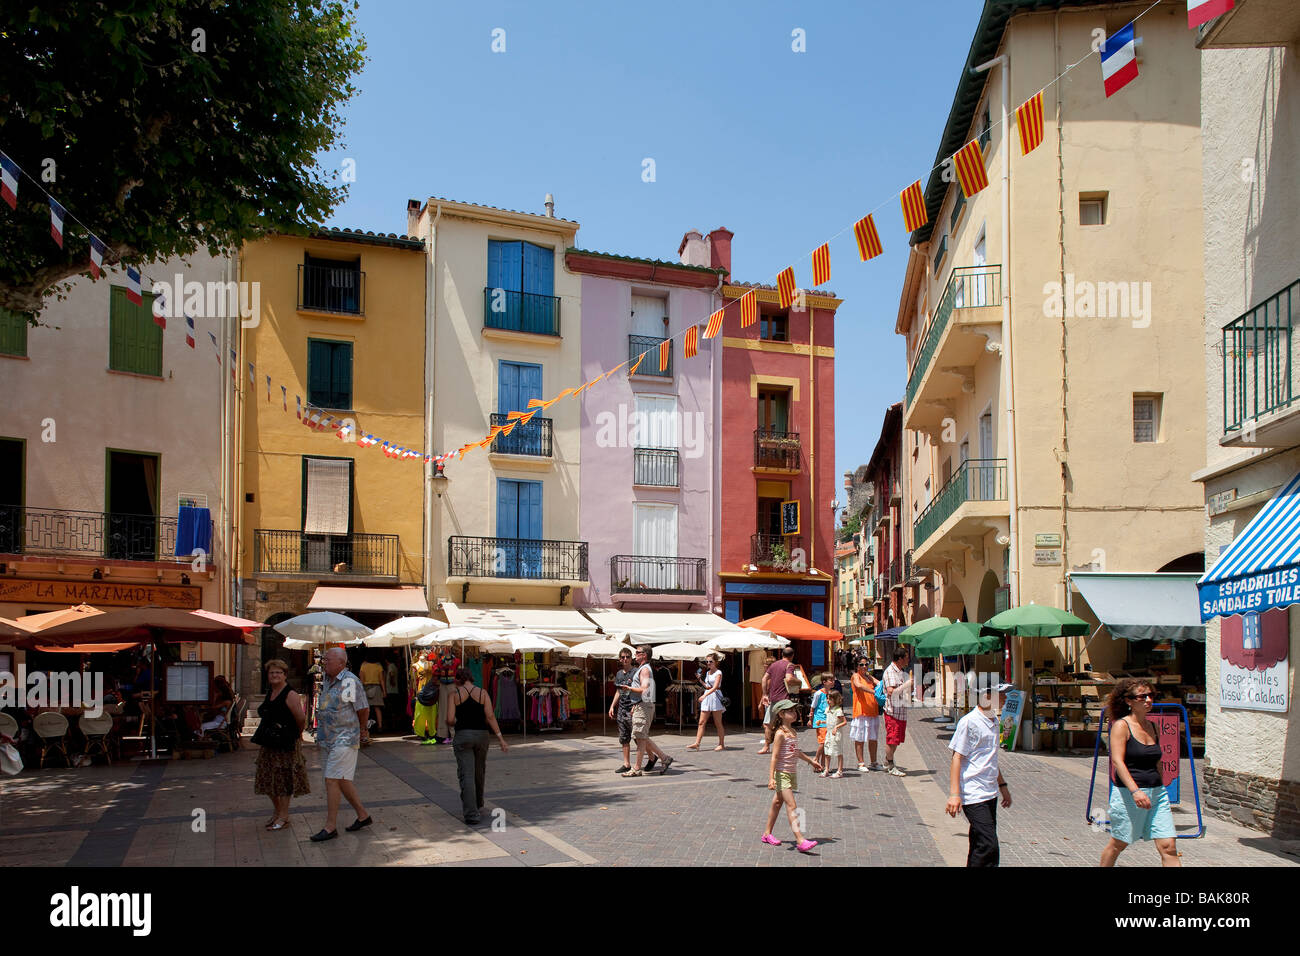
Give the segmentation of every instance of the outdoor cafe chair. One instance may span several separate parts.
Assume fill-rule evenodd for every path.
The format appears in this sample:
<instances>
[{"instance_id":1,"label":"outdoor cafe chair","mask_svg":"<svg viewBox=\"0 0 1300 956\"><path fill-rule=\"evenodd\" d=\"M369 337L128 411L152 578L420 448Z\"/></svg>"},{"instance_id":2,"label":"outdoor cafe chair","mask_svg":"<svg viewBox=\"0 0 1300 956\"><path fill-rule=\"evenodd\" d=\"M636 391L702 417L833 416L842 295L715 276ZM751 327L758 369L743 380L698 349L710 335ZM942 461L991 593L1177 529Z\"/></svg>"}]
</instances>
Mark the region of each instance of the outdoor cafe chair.
<instances>
[{"instance_id":1,"label":"outdoor cafe chair","mask_svg":"<svg viewBox=\"0 0 1300 956\"><path fill-rule=\"evenodd\" d=\"M113 717L106 714L98 717L90 717L83 715L78 719L78 727L86 741L84 753L88 759L96 753L101 753L106 759L109 765L113 764L109 749L108 736L113 728Z\"/></svg>"},{"instance_id":2,"label":"outdoor cafe chair","mask_svg":"<svg viewBox=\"0 0 1300 956\"><path fill-rule=\"evenodd\" d=\"M12 739L16 742L19 735L19 726L15 718L8 714L0 713L0 736L6 736Z\"/></svg>"},{"instance_id":3,"label":"outdoor cafe chair","mask_svg":"<svg viewBox=\"0 0 1300 956\"><path fill-rule=\"evenodd\" d=\"M205 730L202 735L204 739L209 739L217 742L218 746L224 745L233 752L235 748L235 731L233 723L234 714L238 703L238 695L235 700L232 700L225 711L223 723L218 727Z\"/></svg>"},{"instance_id":4,"label":"outdoor cafe chair","mask_svg":"<svg viewBox=\"0 0 1300 956\"><path fill-rule=\"evenodd\" d=\"M63 714L53 711L46 711L36 715L33 721L33 729L41 741L40 767L43 768L47 754L52 750L59 752L63 757L66 763L70 765L66 747L69 724L67 719Z\"/></svg>"}]
</instances>

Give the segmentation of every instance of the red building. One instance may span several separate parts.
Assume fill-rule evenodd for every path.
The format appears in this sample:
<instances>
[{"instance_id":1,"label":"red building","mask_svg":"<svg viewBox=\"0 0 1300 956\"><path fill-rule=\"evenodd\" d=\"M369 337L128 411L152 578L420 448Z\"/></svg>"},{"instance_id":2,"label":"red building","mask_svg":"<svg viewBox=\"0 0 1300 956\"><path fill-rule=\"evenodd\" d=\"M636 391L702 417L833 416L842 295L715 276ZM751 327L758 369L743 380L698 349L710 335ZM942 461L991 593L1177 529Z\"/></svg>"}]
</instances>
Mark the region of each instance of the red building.
<instances>
[{"instance_id":1,"label":"red building","mask_svg":"<svg viewBox=\"0 0 1300 956\"><path fill-rule=\"evenodd\" d=\"M720 293L726 311L723 338L718 452L721 555L718 567L725 616L734 622L781 609L834 627L834 499L836 494L834 408L834 321L840 301L827 291L800 293L791 309L781 309L776 287L735 283L731 276L731 232L721 228L709 234L710 264L727 272ZM826 664L827 644L797 642L798 660L810 670ZM757 291L759 322L741 329L738 299L752 289Z\"/></svg>"}]
</instances>

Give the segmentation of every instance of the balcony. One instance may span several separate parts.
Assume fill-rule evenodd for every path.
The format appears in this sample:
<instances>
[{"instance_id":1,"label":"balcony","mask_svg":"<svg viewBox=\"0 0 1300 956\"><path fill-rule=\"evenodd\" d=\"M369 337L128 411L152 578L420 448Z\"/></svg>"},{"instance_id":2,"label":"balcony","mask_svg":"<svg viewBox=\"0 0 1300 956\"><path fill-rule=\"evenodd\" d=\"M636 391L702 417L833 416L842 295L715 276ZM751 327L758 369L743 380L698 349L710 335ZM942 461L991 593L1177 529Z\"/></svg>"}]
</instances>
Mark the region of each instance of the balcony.
<instances>
[{"instance_id":1,"label":"balcony","mask_svg":"<svg viewBox=\"0 0 1300 956\"><path fill-rule=\"evenodd\" d=\"M659 345L666 339L660 337L629 335L629 363L636 364L638 357L648 352L638 366L636 374L668 378L673 377L673 345L670 340L667 366L665 370L660 369Z\"/></svg>"},{"instance_id":2,"label":"balcony","mask_svg":"<svg viewBox=\"0 0 1300 956\"><path fill-rule=\"evenodd\" d=\"M492 537L451 536L448 540L448 579L464 581L487 579L527 580L537 583L584 584L588 582L588 546L586 542L554 540Z\"/></svg>"},{"instance_id":3,"label":"balcony","mask_svg":"<svg viewBox=\"0 0 1300 956\"><path fill-rule=\"evenodd\" d=\"M399 579L400 561L399 535L353 533L348 535L308 534L300 531L257 529L254 533L254 574L303 576L315 579L364 580L395 582Z\"/></svg>"},{"instance_id":4,"label":"balcony","mask_svg":"<svg viewBox=\"0 0 1300 956\"><path fill-rule=\"evenodd\" d=\"M298 269L297 310L347 315L364 316L365 272L355 269L299 264Z\"/></svg>"},{"instance_id":5,"label":"balcony","mask_svg":"<svg viewBox=\"0 0 1300 956\"><path fill-rule=\"evenodd\" d=\"M552 419L535 417L528 422L515 425L509 434L498 434L491 445L491 454L516 455L550 459L552 455L553 433ZM511 420L506 413L491 413L490 424L494 426L507 426Z\"/></svg>"},{"instance_id":6,"label":"balcony","mask_svg":"<svg viewBox=\"0 0 1300 956\"><path fill-rule=\"evenodd\" d=\"M176 557L177 516L134 515L0 505L0 553L17 555L86 557L128 561L189 563L194 559L190 553Z\"/></svg>"},{"instance_id":7,"label":"balcony","mask_svg":"<svg viewBox=\"0 0 1300 956\"><path fill-rule=\"evenodd\" d=\"M706 558L617 555L610 559L610 594L638 594L642 595L677 594L704 595L706 591Z\"/></svg>"},{"instance_id":8,"label":"balcony","mask_svg":"<svg viewBox=\"0 0 1300 956\"><path fill-rule=\"evenodd\" d=\"M1220 445L1239 447L1265 447L1291 445L1300 441L1300 411L1293 374L1297 359L1297 340L1292 330L1300 314L1300 279L1227 324L1222 330L1223 378L1223 434Z\"/></svg>"},{"instance_id":9,"label":"balcony","mask_svg":"<svg viewBox=\"0 0 1300 956\"><path fill-rule=\"evenodd\" d=\"M999 265L954 268L941 296L928 330L918 351L906 389L905 427L915 429L935 425L950 413L943 405L957 397L967 384L973 384L974 366L986 351L1000 351L1001 314L993 310L1001 305L1001 270Z\"/></svg>"},{"instance_id":10,"label":"balcony","mask_svg":"<svg viewBox=\"0 0 1300 956\"><path fill-rule=\"evenodd\" d=\"M517 332L556 337L560 336L560 297L487 287L484 291L484 328L512 332Z\"/></svg>"},{"instance_id":11,"label":"balcony","mask_svg":"<svg viewBox=\"0 0 1300 956\"><path fill-rule=\"evenodd\" d=\"M760 428L754 431L754 468L797 473L800 469L800 456L801 446L799 433Z\"/></svg>"},{"instance_id":12,"label":"balcony","mask_svg":"<svg viewBox=\"0 0 1300 956\"><path fill-rule=\"evenodd\" d=\"M751 564L761 567L766 567L782 570L792 570L795 553L803 551L802 535L784 535L758 533L751 536Z\"/></svg>"},{"instance_id":13,"label":"balcony","mask_svg":"<svg viewBox=\"0 0 1300 956\"><path fill-rule=\"evenodd\" d=\"M634 484L647 486L675 488L679 487L679 452L675 449L645 448L634 448Z\"/></svg>"},{"instance_id":14,"label":"balcony","mask_svg":"<svg viewBox=\"0 0 1300 956\"><path fill-rule=\"evenodd\" d=\"M940 551L947 552L962 548L973 549L981 536L989 530L1004 527L1009 514L1007 502L1007 464L1005 459L972 459L962 463L954 474L917 518L914 527L914 560L917 564L933 566L931 558Z\"/></svg>"},{"instance_id":15,"label":"balcony","mask_svg":"<svg viewBox=\"0 0 1300 956\"><path fill-rule=\"evenodd\" d=\"M890 563L888 571L888 585L890 589L902 586L904 579L902 575L901 562L896 559Z\"/></svg>"}]
</instances>

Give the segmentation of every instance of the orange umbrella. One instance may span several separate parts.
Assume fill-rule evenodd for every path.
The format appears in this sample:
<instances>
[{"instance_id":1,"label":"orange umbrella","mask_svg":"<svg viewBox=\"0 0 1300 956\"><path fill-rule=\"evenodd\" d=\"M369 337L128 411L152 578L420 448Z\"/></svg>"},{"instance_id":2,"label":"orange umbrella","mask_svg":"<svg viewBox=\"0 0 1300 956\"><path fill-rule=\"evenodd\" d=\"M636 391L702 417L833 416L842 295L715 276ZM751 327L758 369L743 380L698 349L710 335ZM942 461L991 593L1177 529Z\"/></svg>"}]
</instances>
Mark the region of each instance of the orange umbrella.
<instances>
[{"instance_id":1,"label":"orange umbrella","mask_svg":"<svg viewBox=\"0 0 1300 956\"><path fill-rule=\"evenodd\" d=\"M192 614L242 629L246 631L259 629L264 626L261 622L222 614L202 609L198 609L190 612Z\"/></svg>"},{"instance_id":2,"label":"orange umbrella","mask_svg":"<svg viewBox=\"0 0 1300 956\"><path fill-rule=\"evenodd\" d=\"M126 643L107 643L60 645L42 645L34 642L34 646L37 651L48 653L63 653L86 654L113 653L138 646L141 642L130 642Z\"/></svg>"},{"instance_id":3,"label":"orange umbrella","mask_svg":"<svg viewBox=\"0 0 1300 956\"><path fill-rule=\"evenodd\" d=\"M89 616L99 615L105 612L89 605L79 604L61 610L25 616L14 621L17 626L30 633L37 632L72 621L82 620Z\"/></svg>"},{"instance_id":4,"label":"orange umbrella","mask_svg":"<svg viewBox=\"0 0 1300 956\"><path fill-rule=\"evenodd\" d=\"M842 633L784 610L780 610L738 622L740 626L769 631L790 640L829 641L843 640Z\"/></svg>"}]
</instances>

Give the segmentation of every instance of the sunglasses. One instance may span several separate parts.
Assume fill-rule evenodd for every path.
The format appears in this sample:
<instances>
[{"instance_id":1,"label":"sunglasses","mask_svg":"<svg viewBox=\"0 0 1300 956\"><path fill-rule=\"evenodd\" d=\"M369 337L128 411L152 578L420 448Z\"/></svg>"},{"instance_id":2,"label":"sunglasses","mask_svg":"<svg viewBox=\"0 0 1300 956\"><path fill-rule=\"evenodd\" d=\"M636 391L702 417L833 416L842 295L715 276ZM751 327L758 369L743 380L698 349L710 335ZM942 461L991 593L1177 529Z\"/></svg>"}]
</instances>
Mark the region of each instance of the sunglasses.
<instances>
[{"instance_id":1,"label":"sunglasses","mask_svg":"<svg viewBox=\"0 0 1300 956\"><path fill-rule=\"evenodd\" d=\"M1147 700L1149 701L1154 700L1154 694L1150 693L1144 694L1132 694L1126 695L1127 699L1134 700Z\"/></svg>"}]
</instances>

